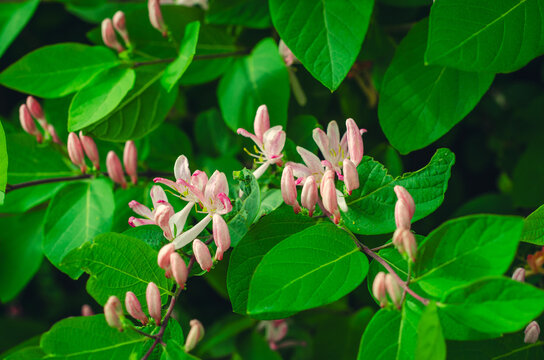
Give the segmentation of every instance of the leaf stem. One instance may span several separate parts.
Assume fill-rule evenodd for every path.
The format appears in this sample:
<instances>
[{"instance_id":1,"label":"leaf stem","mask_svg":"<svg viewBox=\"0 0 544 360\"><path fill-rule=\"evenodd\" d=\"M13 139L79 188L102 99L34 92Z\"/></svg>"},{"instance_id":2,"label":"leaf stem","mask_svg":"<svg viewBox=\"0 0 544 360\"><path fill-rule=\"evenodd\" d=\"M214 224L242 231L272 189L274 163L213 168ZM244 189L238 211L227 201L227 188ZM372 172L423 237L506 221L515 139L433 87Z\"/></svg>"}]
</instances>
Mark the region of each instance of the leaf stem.
<instances>
[{"instance_id":1,"label":"leaf stem","mask_svg":"<svg viewBox=\"0 0 544 360\"><path fill-rule=\"evenodd\" d=\"M244 49L238 51L223 53L195 55L192 60L202 60L222 58L230 57L241 56L249 54L249 51ZM163 63L169 63L175 60L175 58L168 58L166 59L159 59L139 62L135 62L132 64L132 68L136 68L141 66L152 65Z\"/></svg>"}]
</instances>

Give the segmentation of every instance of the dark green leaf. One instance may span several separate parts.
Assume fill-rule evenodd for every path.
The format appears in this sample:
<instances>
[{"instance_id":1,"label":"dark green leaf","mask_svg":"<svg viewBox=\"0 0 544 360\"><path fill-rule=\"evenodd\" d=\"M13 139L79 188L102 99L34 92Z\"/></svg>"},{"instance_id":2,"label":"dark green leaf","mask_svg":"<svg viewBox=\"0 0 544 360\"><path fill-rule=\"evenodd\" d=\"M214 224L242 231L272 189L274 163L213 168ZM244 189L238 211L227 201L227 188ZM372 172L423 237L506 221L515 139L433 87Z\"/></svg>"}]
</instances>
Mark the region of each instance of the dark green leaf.
<instances>
[{"instance_id":1,"label":"dark green leaf","mask_svg":"<svg viewBox=\"0 0 544 360\"><path fill-rule=\"evenodd\" d=\"M194 356L185 352L183 346L175 340L172 339L167 342L167 347L163 346L163 350L162 354L160 358L162 360L199 360Z\"/></svg>"},{"instance_id":2,"label":"dark green leaf","mask_svg":"<svg viewBox=\"0 0 544 360\"><path fill-rule=\"evenodd\" d=\"M61 97L81 89L89 83L93 77L104 70L118 65L120 60L108 49L104 47L92 47L87 45L74 43L64 43L42 47L28 54L5 70L0 75L0 83L5 86L18 91L46 98Z\"/></svg>"},{"instance_id":3,"label":"dark green leaf","mask_svg":"<svg viewBox=\"0 0 544 360\"><path fill-rule=\"evenodd\" d=\"M424 6L428 6L432 5L433 1L431 0L378 0L378 2L389 5L403 7L413 7Z\"/></svg>"},{"instance_id":4,"label":"dark green leaf","mask_svg":"<svg viewBox=\"0 0 544 360\"><path fill-rule=\"evenodd\" d=\"M340 3L335 0L325 0L317 2L310 0L270 0L269 3L272 20L280 36L295 55L315 78L332 91L336 89L346 76L360 51L369 24L374 2L370 0L347 0Z\"/></svg>"},{"instance_id":5,"label":"dark green leaf","mask_svg":"<svg viewBox=\"0 0 544 360\"><path fill-rule=\"evenodd\" d=\"M269 13L268 4L268 0L211 0L210 9L206 15L206 19L210 24L225 25L239 25L251 28L266 28L271 26L271 21Z\"/></svg>"},{"instance_id":6,"label":"dark green leaf","mask_svg":"<svg viewBox=\"0 0 544 360\"><path fill-rule=\"evenodd\" d=\"M521 332L514 334L508 334L502 337L496 339L481 341L465 341L461 342L453 341L448 341L448 359L479 360L484 359L499 360L527 360L540 359L544 358L544 350L542 346L542 342L533 344L524 344L524 334Z\"/></svg>"},{"instance_id":7,"label":"dark green leaf","mask_svg":"<svg viewBox=\"0 0 544 360\"><path fill-rule=\"evenodd\" d=\"M0 123L0 205L4 204L5 190L7 182L8 162L8 155L7 151L6 138L1 122Z\"/></svg>"},{"instance_id":8,"label":"dark green leaf","mask_svg":"<svg viewBox=\"0 0 544 360\"><path fill-rule=\"evenodd\" d=\"M544 143L541 141L530 144L523 154L515 159L517 161L513 173L513 186L512 197L516 206L525 207L537 207L541 205L544 199L544 187L540 186L544 178L544 167L536 166L542 159L542 154L544 150Z\"/></svg>"},{"instance_id":9,"label":"dark green leaf","mask_svg":"<svg viewBox=\"0 0 544 360\"><path fill-rule=\"evenodd\" d=\"M245 334L238 339L237 344L238 351L240 356L242 360L251 360L255 359L264 360L280 360L282 359L278 352L271 350L270 347L262 335L254 331Z\"/></svg>"},{"instance_id":10,"label":"dark green leaf","mask_svg":"<svg viewBox=\"0 0 544 360\"><path fill-rule=\"evenodd\" d=\"M401 42L387 71L383 81L378 110L381 127L391 144L402 153L407 153L424 147L432 143L446 133L469 113L476 105L492 83L495 74L489 73L474 73L466 72L441 66L426 66L423 60L427 38L427 20L423 20L415 26Z\"/></svg>"},{"instance_id":11,"label":"dark green leaf","mask_svg":"<svg viewBox=\"0 0 544 360\"><path fill-rule=\"evenodd\" d=\"M198 144L202 152L211 155L236 155L241 151L240 140L240 136L231 132L223 120L219 111L215 108L214 108L199 114L194 125L195 143Z\"/></svg>"},{"instance_id":12,"label":"dark green leaf","mask_svg":"<svg viewBox=\"0 0 544 360\"><path fill-rule=\"evenodd\" d=\"M39 3L39 0L31 0L17 3L16 2L2 3L0 5L0 58L6 50L28 22L34 13Z\"/></svg>"},{"instance_id":13,"label":"dark green leaf","mask_svg":"<svg viewBox=\"0 0 544 360\"><path fill-rule=\"evenodd\" d=\"M173 167L177 158L182 154L191 160L193 153L192 144L192 139L177 126L167 122L162 124L147 137L150 144L149 154L146 160L146 164L150 169L173 172Z\"/></svg>"},{"instance_id":14,"label":"dark green leaf","mask_svg":"<svg viewBox=\"0 0 544 360\"><path fill-rule=\"evenodd\" d=\"M539 245L544 245L544 206L542 206L528 216L525 220L523 231L521 237L521 241L522 241Z\"/></svg>"},{"instance_id":15,"label":"dark green leaf","mask_svg":"<svg viewBox=\"0 0 544 360\"><path fill-rule=\"evenodd\" d=\"M237 335L246 330L255 326L255 320L245 317L240 316L235 314L231 314L224 318L214 322L210 329L206 329L206 335L196 350L197 355L207 358L215 358L227 356L234 351L234 342Z\"/></svg>"},{"instance_id":16,"label":"dark green leaf","mask_svg":"<svg viewBox=\"0 0 544 360\"><path fill-rule=\"evenodd\" d=\"M435 302L432 302L428 305L427 305L422 313L420 321L417 330L417 343L415 356L415 360L446 360L446 344L443 335L437 311L437 307Z\"/></svg>"}]
</instances>

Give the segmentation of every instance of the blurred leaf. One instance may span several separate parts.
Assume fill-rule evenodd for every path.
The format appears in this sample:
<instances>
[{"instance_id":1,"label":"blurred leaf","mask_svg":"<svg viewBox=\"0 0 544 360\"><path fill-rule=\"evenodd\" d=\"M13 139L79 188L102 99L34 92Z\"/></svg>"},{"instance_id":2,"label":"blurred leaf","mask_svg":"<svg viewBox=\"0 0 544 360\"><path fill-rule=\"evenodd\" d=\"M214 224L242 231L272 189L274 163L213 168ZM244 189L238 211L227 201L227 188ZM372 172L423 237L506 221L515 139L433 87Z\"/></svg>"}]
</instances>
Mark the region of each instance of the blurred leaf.
<instances>
[{"instance_id":1,"label":"blurred leaf","mask_svg":"<svg viewBox=\"0 0 544 360\"><path fill-rule=\"evenodd\" d=\"M116 189L114 193L115 208L113 215L111 230L113 232L119 232L121 233L129 229L132 229L128 223L129 218L136 215L128 205L130 201L135 200L141 203L144 201L144 189L140 187L131 187L133 188L124 189L120 188Z\"/></svg>"},{"instance_id":2,"label":"blurred leaf","mask_svg":"<svg viewBox=\"0 0 544 360\"><path fill-rule=\"evenodd\" d=\"M235 350L235 344L236 336L245 330L249 329L255 325L255 320L237 315L231 314L224 318L218 320L214 322L210 329L206 329L206 335L196 349L198 356L210 357L215 358L227 356Z\"/></svg>"},{"instance_id":3,"label":"blurred leaf","mask_svg":"<svg viewBox=\"0 0 544 360\"><path fill-rule=\"evenodd\" d=\"M223 120L219 112L215 107L199 114L196 119L194 127L195 140L199 147L201 152L211 155L237 155L240 150L239 137L231 132Z\"/></svg>"},{"instance_id":4,"label":"blurred leaf","mask_svg":"<svg viewBox=\"0 0 544 360\"><path fill-rule=\"evenodd\" d=\"M65 267L63 261L66 255L83 244L88 243L97 235L110 230L114 208L114 202L111 181L104 179L95 179L68 184L55 195L48 208L45 219L44 228L43 251L51 263L74 279L78 278L83 271L79 268Z\"/></svg>"},{"instance_id":5,"label":"blurred leaf","mask_svg":"<svg viewBox=\"0 0 544 360\"><path fill-rule=\"evenodd\" d=\"M433 1L431 0L378 0L378 2L389 5L403 7L411 7L424 6L428 6L432 5Z\"/></svg>"},{"instance_id":6,"label":"blurred leaf","mask_svg":"<svg viewBox=\"0 0 544 360\"><path fill-rule=\"evenodd\" d=\"M45 352L38 346L31 346L24 348L17 351L4 358L4 360L34 360L41 359L46 356Z\"/></svg>"},{"instance_id":7,"label":"blurred leaf","mask_svg":"<svg viewBox=\"0 0 544 360\"><path fill-rule=\"evenodd\" d=\"M532 243L538 245L544 245L544 204L528 216L525 220L523 231L521 237L521 241Z\"/></svg>"},{"instance_id":8,"label":"blurred leaf","mask_svg":"<svg viewBox=\"0 0 544 360\"><path fill-rule=\"evenodd\" d=\"M255 359L264 360L281 360L282 358L279 353L270 349L270 347L262 335L253 331L244 334L238 339L237 344L238 351L240 356L242 360L251 360Z\"/></svg>"},{"instance_id":9,"label":"blurred leaf","mask_svg":"<svg viewBox=\"0 0 544 360\"><path fill-rule=\"evenodd\" d=\"M287 70L278 52L278 48L272 39L266 38L257 44L250 55L242 59L237 60L227 73L222 77L217 90L217 94L222 114L227 125L235 132L240 127L251 130L257 109L261 104L266 104L270 113L271 125L280 125L285 126L287 122L287 109L289 97L289 80Z\"/></svg>"},{"instance_id":10,"label":"blurred leaf","mask_svg":"<svg viewBox=\"0 0 544 360\"><path fill-rule=\"evenodd\" d=\"M536 208L544 202L544 188L542 185L544 182L544 167L535 165L541 163L544 147L541 142L537 142L530 145L518 160L513 175L513 184L514 184L512 196L516 206Z\"/></svg>"},{"instance_id":11,"label":"blurred leaf","mask_svg":"<svg viewBox=\"0 0 544 360\"><path fill-rule=\"evenodd\" d=\"M422 313L417 330L417 343L415 356L415 360L446 360L446 346L437 312L437 306L435 302L432 302L428 305L427 305Z\"/></svg>"},{"instance_id":12,"label":"blurred leaf","mask_svg":"<svg viewBox=\"0 0 544 360\"><path fill-rule=\"evenodd\" d=\"M15 39L25 26L33 15L39 3L39 0L31 0L23 2L18 2L0 3L0 58Z\"/></svg>"},{"instance_id":13,"label":"blurred leaf","mask_svg":"<svg viewBox=\"0 0 544 360\"><path fill-rule=\"evenodd\" d=\"M425 61L432 64L438 64L469 71L510 72L520 68L536 57L544 53L544 30L542 26L544 9L544 4L538 0L511 0L498 2L493 0L481 0L476 3L469 0L450 0L446 2L434 3L431 9L429 27L429 35L427 49L425 55Z\"/></svg>"},{"instance_id":14,"label":"blurred leaf","mask_svg":"<svg viewBox=\"0 0 544 360\"><path fill-rule=\"evenodd\" d=\"M239 176L241 196L237 197L231 214L236 214L227 221L229 229L231 241L231 246L235 247L244 236L253 222L259 211L260 205L260 190L259 185L256 180L251 171L243 169Z\"/></svg>"},{"instance_id":15,"label":"blurred leaf","mask_svg":"<svg viewBox=\"0 0 544 360\"><path fill-rule=\"evenodd\" d=\"M135 79L135 73L133 69L119 67L115 67L104 71L94 77L90 83L82 89L73 97L69 112L68 126L68 130L72 132L80 130L97 122L112 112L121 102L127 93L131 90L134 85Z\"/></svg>"},{"instance_id":16,"label":"blurred leaf","mask_svg":"<svg viewBox=\"0 0 544 360\"><path fill-rule=\"evenodd\" d=\"M6 141L6 137L1 122L0 123L0 205L4 204L5 190L7 182L8 162L8 157Z\"/></svg>"},{"instance_id":17,"label":"blurred leaf","mask_svg":"<svg viewBox=\"0 0 544 360\"><path fill-rule=\"evenodd\" d=\"M106 18L112 18L116 11L123 11L126 15L136 9L142 9L146 7L146 5L140 2L113 2L109 3L104 0L68 0L66 3L66 10L75 15L88 22L99 23Z\"/></svg>"},{"instance_id":18,"label":"blurred leaf","mask_svg":"<svg viewBox=\"0 0 544 360\"><path fill-rule=\"evenodd\" d=\"M288 123L288 135L291 140L298 146L300 146L310 151L314 152L317 150L317 146L313 138L312 133L314 129L320 127L318 120L314 116L310 115L300 115L290 119Z\"/></svg>"},{"instance_id":19,"label":"blurred leaf","mask_svg":"<svg viewBox=\"0 0 544 360\"><path fill-rule=\"evenodd\" d=\"M339 3L334 0L325 0L317 3L312 0L270 0L270 12L274 25L280 36L289 48L311 74L324 85L332 91L336 89L346 76L360 51L369 24L374 2L369 0L350 0Z\"/></svg>"},{"instance_id":20,"label":"blurred leaf","mask_svg":"<svg viewBox=\"0 0 544 360\"><path fill-rule=\"evenodd\" d=\"M460 342L449 341L447 347L448 359L480 360L484 358L496 360L502 359L515 360L527 360L544 358L544 351L542 345L528 344L524 344L524 334L521 332L514 334L508 334L496 339L480 341L468 341Z\"/></svg>"},{"instance_id":21,"label":"blurred leaf","mask_svg":"<svg viewBox=\"0 0 544 360\"><path fill-rule=\"evenodd\" d=\"M206 19L210 24L225 25L240 25L245 27L261 29L271 27L271 23L267 0L211 0L209 12L207 12Z\"/></svg>"},{"instance_id":22,"label":"blurred leaf","mask_svg":"<svg viewBox=\"0 0 544 360\"><path fill-rule=\"evenodd\" d=\"M425 147L441 137L466 116L476 105L493 82L494 74L490 73L470 73L440 66L425 66L423 59L427 37L427 20L423 20L413 27L397 48L395 55L384 77L378 110L381 127L391 144L403 154Z\"/></svg>"},{"instance_id":23,"label":"blurred leaf","mask_svg":"<svg viewBox=\"0 0 544 360\"><path fill-rule=\"evenodd\" d=\"M75 43L63 43L42 47L28 54L9 67L0 74L0 83L5 86L18 91L46 98L60 97L82 89L99 73L109 68L119 65L119 61L112 51L104 47L92 47L87 45Z\"/></svg>"},{"instance_id":24,"label":"blurred leaf","mask_svg":"<svg viewBox=\"0 0 544 360\"><path fill-rule=\"evenodd\" d=\"M165 348L163 345L163 350L162 354L160 358L162 360L199 360L194 356L185 352L184 347L174 339L172 339L167 341L167 345Z\"/></svg>"},{"instance_id":25,"label":"blurred leaf","mask_svg":"<svg viewBox=\"0 0 544 360\"><path fill-rule=\"evenodd\" d=\"M475 214L490 213L506 215L516 214L512 201L512 199L509 195L489 193L487 194L483 194L470 200L457 209L452 216L452 218Z\"/></svg>"},{"instance_id":26,"label":"blurred leaf","mask_svg":"<svg viewBox=\"0 0 544 360\"><path fill-rule=\"evenodd\" d=\"M150 169L162 171L167 171L173 174L173 170L176 159L181 155L185 155L187 158L191 159L193 155L193 151L191 145L192 141L190 137L177 126L176 126L167 122L161 125L147 136L150 144L150 151L145 163Z\"/></svg>"}]
</instances>

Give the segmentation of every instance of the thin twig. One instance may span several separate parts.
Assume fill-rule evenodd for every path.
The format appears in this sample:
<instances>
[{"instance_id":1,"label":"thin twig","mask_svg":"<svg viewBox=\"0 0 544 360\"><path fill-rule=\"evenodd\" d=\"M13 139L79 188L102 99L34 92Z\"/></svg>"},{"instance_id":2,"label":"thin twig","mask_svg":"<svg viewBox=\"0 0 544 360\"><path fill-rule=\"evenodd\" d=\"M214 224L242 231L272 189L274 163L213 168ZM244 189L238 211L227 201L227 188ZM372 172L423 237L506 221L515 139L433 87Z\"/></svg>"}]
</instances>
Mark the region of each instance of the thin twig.
<instances>
[{"instance_id":1,"label":"thin twig","mask_svg":"<svg viewBox=\"0 0 544 360\"><path fill-rule=\"evenodd\" d=\"M222 53L210 54L195 55L193 58L194 61L222 58L232 57L245 55L249 54L249 50L240 50L238 51ZM160 59L138 62L132 63L132 67L135 68L142 66L159 64L162 63L168 63L173 62L176 58L169 58L165 59Z\"/></svg>"},{"instance_id":2,"label":"thin twig","mask_svg":"<svg viewBox=\"0 0 544 360\"><path fill-rule=\"evenodd\" d=\"M157 338L157 335L155 335L149 334L136 328L137 327L132 326L131 329L136 332L142 335L150 338L155 339Z\"/></svg>"},{"instance_id":3,"label":"thin twig","mask_svg":"<svg viewBox=\"0 0 544 360\"><path fill-rule=\"evenodd\" d=\"M19 189L43 184L60 182L78 180L87 179L92 177L94 175L88 174L81 174L83 175L69 176L65 177L49 178L31 181L12 185L8 184L6 189L6 193Z\"/></svg>"},{"instance_id":4,"label":"thin twig","mask_svg":"<svg viewBox=\"0 0 544 360\"><path fill-rule=\"evenodd\" d=\"M376 252L385 248L387 248L393 245L393 243L391 242L386 244L385 244L381 246L376 247L371 249L372 251Z\"/></svg>"}]
</instances>

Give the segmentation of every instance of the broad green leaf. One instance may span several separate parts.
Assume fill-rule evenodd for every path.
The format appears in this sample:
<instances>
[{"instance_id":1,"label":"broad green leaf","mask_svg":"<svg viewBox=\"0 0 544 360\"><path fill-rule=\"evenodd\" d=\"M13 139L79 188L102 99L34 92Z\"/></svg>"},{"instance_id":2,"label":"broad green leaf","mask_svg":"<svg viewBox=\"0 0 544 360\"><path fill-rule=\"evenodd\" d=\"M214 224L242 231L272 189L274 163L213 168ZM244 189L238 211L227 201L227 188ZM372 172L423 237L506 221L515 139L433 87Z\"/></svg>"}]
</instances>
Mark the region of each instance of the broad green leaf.
<instances>
[{"instance_id":1,"label":"broad green leaf","mask_svg":"<svg viewBox=\"0 0 544 360\"><path fill-rule=\"evenodd\" d=\"M287 120L287 109L290 91L288 73L284 63L279 54L277 46L272 39L267 38L257 44L250 55L242 59L237 60L221 80L218 87L217 94L222 114L227 125L234 131L241 127L249 130L253 129L253 123L257 109L261 104L266 104L270 113L271 125L281 125L285 127Z\"/></svg>"},{"instance_id":2,"label":"broad green leaf","mask_svg":"<svg viewBox=\"0 0 544 360\"><path fill-rule=\"evenodd\" d=\"M249 315L275 312L296 312L327 304L337 300L350 292L363 281L368 271L368 261L348 233L329 223L323 223L311 227L289 237L271 249L263 258L257 267L250 283L248 301L248 311Z\"/></svg>"},{"instance_id":3,"label":"broad green leaf","mask_svg":"<svg viewBox=\"0 0 544 360\"><path fill-rule=\"evenodd\" d=\"M2 285L0 288L0 300L4 303L13 299L26 285L32 278L39 268L43 259L42 244L43 235L42 230L44 215L44 211L31 212L13 217L0 217L0 228L2 232L2 241L0 241L0 282Z\"/></svg>"},{"instance_id":4,"label":"broad green leaf","mask_svg":"<svg viewBox=\"0 0 544 360\"><path fill-rule=\"evenodd\" d=\"M43 351L39 346L29 346L11 353L3 359L6 360L33 360L42 359L46 355Z\"/></svg>"},{"instance_id":5,"label":"broad green leaf","mask_svg":"<svg viewBox=\"0 0 544 360\"><path fill-rule=\"evenodd\" d=\"M238 338L237 344L238 352L242 360L250 360L254 359L265 360L281 360L282 358L278 352L271 349L268 343L262 335L254 331L251 331Z\"/></svg>"},{"instance_id":6,"label":"broad green leaf","mask_svg":"<svg viewBox=\"0 0 544 360\"><path fill-rule=\"evenodd\" d=\"M413 282L418 284L429 294L439 297L443 295L453 287L463 285L481 277L496 275L501 275L507 270L515 256L523 226L523 221L520 217L489 215L474 215L448 221L432 232L420 245L418 249L418 258L415 265Z\"/></svg>"},{"instance_id":7,"label":"broad green leaf","mask_svg":"<svg viewBox=\"0 0 544 360\"><path fill-rule=\"evenodd\" d=\"M0 205L4 204L5 190L7 182L8 162L8 155L7 151L6 138L1 122L0 123Z\"/></svg>"},{"instance_id":8,"label":"broad green leaf","mask_svg":"<svg viewBox=\"0 0 544 360\"><path fill-rule=\"evenodd\" d=\"M173 167L177 159L181 154L185 155L188 159L192 159L193 155L192 142L196 142L185 133L180 127L170 123L165 122L148 135L145 139L149 140L149 154L146 159L146 164L150 169L163 171L167 171L173 174Z\"/></svg>"},{"instance_id":9,"label":"broad green leaf","mask_svg":"<svg viewBox=\"0 0 544 360\"><path fill-rule=\"evenodd\" d=\"M465 341L461 342L453 341L449 341L447 351L449 359L478 360L484 359L499 360L525 360L540 359L544 358L543 341L532 344L525 344L523 332L512 334L508 334L502 337L496 339L481 341Z\"/></svg>"},{"instance_id":10,"label":"broad green leaf","mask_svg":"<svg viewBox=\"0 0 544 360\"><path fill-rule=\"evenodd\" d=\"M0 84L17 91L47 98L61 97L81 89L89 83L94 76L106 69L119 65L119 61L112 51L106 48L97 46L93 47L87 45L74 43L64 43L42 47L29 53L5 70L0 75Z\"/></svg>"},{"instance_id":11,"label":"broad green leaf","mask_svg":"<svg viewBox=\"0 0 544 360\"><path fill-rule=\"evenodd\" d=\"M490 86L495 75L491 73L471 73L441 66L426 66L423 60L427 38L427 19L415 25L399 45L383 80L378 109L380 124L386 136L393 146L402 153L407 153L427 146L445 134L460 121L473 109Z\"/></svg>"},{"instance_id":12,"label":"broad green leaf","mask_svg":"<svg viewBox=\"0 0 544 360\"><path fill-rule=\"evenodd\" d=\"M69 110L68 131L78 131L97 122L106 116L116 108L126 95L133 87L135 79L135 71L129 68L115 67L104 71L99 74L86 86L77 93L73 98Z\"/></svg>"},{"instance_id":13,"label":"broad green leaf","mask_svg":"<svg viewBox=\"0 0 544 360\"><path fill-rule=\"evenodd\" d=\"M544 199L544 187L540 186L544 178L544 167L534 165L541 161L544 148L544 141L538 140L529 145L525 151L520 156L515 158L516 164L512 176L513 186L511 197L513 198L515 206L520 207L535 208L541 205Z\"/></svg>"},{"instance_id":14,"label":"broad green leaf","mask_svg":"<svg viewBox=\"0 0 544 360\"><path fill-rule=\"evenodd\" d=\"M68 184L57 193L49 205L45 220L43 246L44 253L53 264L73 278L78 278L83 270L76 268L65 268L62 263L65 256L74 249L90 241L99 234L110 230L114 208L114 202L111 182L105 179L94 179L85 181Z\"/></svg>"},{"instance_id":15,"label":"broad green leaf","mask_svg":"<svg viewBox=\"0 0 544 360\"><path fill-rule=\"evenodd\" d=\"M310 0L269 0L270 10L273 23L280 36L289 48L311 74L324 85L332 91L338 87L346 76L359 53L368 28L373 8L374 0L348 0L340 2L333 0L324 0L317 2Z\"/></svg>"},{"instance_id":16,"label":"broad green leaf","mask_svg":"<svg viewBox=\"0 0 544 360\"><path fill-rule=\"evenodd\" d=\"M177 55L176 59L167 66L162 76L161 81L162 86L169 92L175 87L180 79L191 63L195 54L197 44L199 35L200 26L200 22L193 22L188 24L185 30L178 56Z\"/></svg>"},{"instance_id":17,"label":"broad green leaf","mask_svg":"<svg viewBox=\"0 0 544 360\"><path fill-rule=\"evenodd\" d=\"M525 219L523 231L521 235L521 241L532 243L538 245L544 245L544 206L541 206L536 210L532 213Z\"/></svg>"},{"instance_id":18,"label":"broad green leaf","mask_svg":"<svg viewBox=\"0 0 544 360\"><path fill-rule=\"evenodd\" d=\"M303 230L315 224L315 220L305 216L293 214L292 209L287 206L283 206L264 217L251 227L249 231L233 250L231 254L228 270L227 279L227 286L230 299L234 312L241 314L247 314L247 305L250 283L258 265L264 256L277 244L286 238Z\"/></svg>"},{"instance_id":19,"label":"broad green leaf","mask_svg":"<svg viewBox=\"0 0 544 360\"><path fill-rule=\"evenodd\" d=\"M368 157L364 157L358 168L360 188L354 191L351 196L346 197L346 202L348 206L348 211L342 213L342 217L347 227L355 233L368 235L388 233L394 231L396 227L394 219L394 209L397 199L393 189L395 185L400 185L406 188L414 199L416 206L413 222L425 217L436 210L442 204L450 175L451 168L456 160L454 155L449 149L438 149L430 161L424 168L412 173L406 173L401 177L393 178L381 164Z\"/></svg>"},{"instance_id":20,"label":"broad green leaf","mask_svg":"<svg viewBox=\"0 0 544 360\"><path fill-rule=\"evenodd\" d=\"M240 25L245 27L263 29L271 26L271 22L268 5L268 0L211 0L210 8L206 15L206 19L210 24L223 25Z\"/></svg>"},{"instance_id":21,"label":"broad green leaf","mask_svg":"<svg viewBox=\"0 0 544 360\"><path fill-rule=\"evenodd\" d=\"M111 3L104 0L80 0L82 1L74 0L61 0L61 2L65 2L66 10L87 22L100 24L105 18L112 18L115 13L120 10L127 14L131 13L136 9L145 9L147 4L135 2L115 2Z\"/></svg>"},{"instance_id":22,"label":"broad green leaf","mask_svg":"<svg viewBox=\"0 0 544 360\"><path fill-rule=\"evenodd\" d=\"M163 350L160 359L163 360L198 360L198 358L184 351L184 347L174 339L168 341L166 346L163 346Z\"/></svg>"},{"instance_id":23,"label":"broad green leaf","mask_svg":"<svg viewBox=\"0 0 544 360\"><path fill-rule=\"evenodd\" d=\"M115 295L120 299L124 299L127 289L135 293L142 302L145 298L146 289L150 281L154 282L161 292L163 303L166 303L167 296L171 294L171 289L173 282L164 276L164 271L157 264L157 251L152 249L144 241L128 236L115 233L107 233L96 236L92 242L88 242L78 249L69 254L62 263L65 267L71 268L82 269L90 275L87 285L87 291L99 304L104 305L110 295Z\"/></svg>"},{"instance_id":24,"label":"broad green leaf","mask_svg":"<svg viewBox=\"0 0 544 360\"><path fill-rule=\"evenodd\" d=\"M234 351L234 345L236 337L242 332L256 326L256 321L248 317L243 317L235 314L231 314L223 318L218 320L213 323L209 329L206 329L206 335L199 344L195 352L198 356L206 358L218 358L227 356Z\"/></svg>"},{"instance_id":25,"label":"broad green leaf","mask_svg":"<svg viewBox=\"0 0 544 360\"><path fill-rule=\"evenodd\" d=\"M278 208L284 203L282 195L280 189L268 189L267 191L261 194L261 202L260 206L259 213L255 219L260 219L263 215L267 215Z\"/></svg>"},{"instance_id":26,"label":"broad green leaf","mask_svg":"<svg viewBox=\"0 0 544 360\"><path fill-rule=\"evenodd\" d=\"M437 311L437 307L435 302L431 302L423 311L421 317L417 330L417 343L415 356L415 360L446 360L446 345Z\"/></svg>"},{"instance_id":27,"label":"broad green leaf","mask_svg":"<svg viewBox=\"0 0 544 360\"><path fill-rule=\"evenodd\" d=\"M163 336L163 341L168 343L172 340L184 344L184 335L180 325L175 318L171 317L168 322L166 329ZM132 352L130 359L141 359L147 352L153 343L153 339L148 339L148 342L139 343ZM140 330L155 335L161 330L154 323L150 323ZM159 359L163 353L164 347L160 346L156 346L148 358L151 359ZM188 359L194 359L193 357Z\"/></svg>"},{"instance_id":28,"label":"broad green leaf","mask_svg":"<svg viewBox=\"0 0 544 360\"><path fill-rule=\"evenodd\" d=\"M544 309L544 291L531 285L502 277L489 277L475 282L466 286L454 288L438 303L440 319L445 315L454 318L459 322L478 331L491 333L514 332L522 329L531 321L540 315Z\"/></svg>"},{"instance_id":29,"label":"broad green leaf","mask_svg":"<svg viewBox=\"0 0 544 360\"><path fill-rule=\"evenodd\" d=\"M8 156L10 160L7 175L10 185L14 185L36 180L48 178L62 177L76 175L75 170L60 153L48 145L43 145L37 144L35 138L25 133L13 133L6 136ZM0 208L0 213L15 213L24 212L33 207L51 198L64 183L60 182L17 189L7 194L4 203Z\"/></svg>"},{"instance_id":30,"label":"broad green leaf","mask_svg":"<svg viewBox=\"0 0 544 360\"><path fill-rule=\"evenodd\" d=\"M431 9L429 27L429 35L427 49L425 56L426 62L433 64L439 64L468 71L509 72L516 70L522 67L534 58L544 53L544 3L539 0L480 0L476 2L468 0L449 0L434 3Z\"/></svg>"},{"instance_id":31,"label":"broad green leaf","mask_svg":"<svg viewBox=\"0 0 544 360\"><path fill-rule=\"evenodd\" d=\"M433 1L431 0L378 0L378 2L389 5L403 7L413 7L424 6L428 6L432 5Z\"/></svg>"},{"instance_id":32,"label":"broad green leaf","mask_svg":"<svg viewBox=\"0 0 544 360\"><path fill-rule=\"evenodd\" d=\"M34 13L39 3L39 0L31 0L23 2L18 2L0 3L0 58L6 50L28 22Z\"/></svg>"},{"instance_id":33,"label":"broad green leaf","mask_svg":"<svg viewBox=\"0 0 544 360\"><path fill-rule=\"evenodd\" d=\"M40 344L43 351L47 354L47 358L79 360L90 359L128 359L133 350L138 344L148 341L149 338L138 334L133 331L126 331L120 332L116 329L109 327L102 313L98 315L83 317L69 317L58 322L47 332L42 336Z\"/></svg>"},{"instance_id":34,"label":"broad green leaf","mask_svg":"<svg viewBox=\"0 0 544 360\"><path fill-rule=\"evenodd\" d=\"M229 155L237 155L241 150L241 137L231 132L223 120L219 111L215 107L199 114L196 119L194 126L194 140L200 151L210 156Z\"/></svg>"},{"instance_id":35,"label":"broad green leaf","mask_svg":"<svg viewBox=\"0 0 544 360\"><path fill-rule=\"evenodd\" d=\"M92 136L100 139L112 141L123 141L140 138L147 134L159 126L164 120L173 105L178 93L177 88L169 92L161 85L160 80L163 73L163 67L159 66L146 66L137 69L135 83L133 88L126 96L116 109L100 121L84 129L85 132L89 132Z\"/></svg>"}]
</instances>

